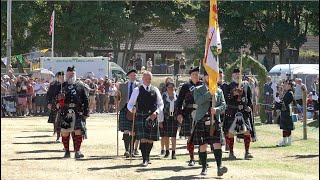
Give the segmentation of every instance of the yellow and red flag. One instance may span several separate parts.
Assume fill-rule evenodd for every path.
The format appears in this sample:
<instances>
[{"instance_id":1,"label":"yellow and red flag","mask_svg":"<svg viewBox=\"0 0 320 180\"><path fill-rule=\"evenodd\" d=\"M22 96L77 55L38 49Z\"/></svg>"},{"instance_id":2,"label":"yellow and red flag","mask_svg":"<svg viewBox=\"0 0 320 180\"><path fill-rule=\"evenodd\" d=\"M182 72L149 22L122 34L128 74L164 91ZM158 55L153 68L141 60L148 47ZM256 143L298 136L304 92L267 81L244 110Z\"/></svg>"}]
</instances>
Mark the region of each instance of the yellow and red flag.
<instances>
[{"instance_id":1,"label":"yellow and red flag","mask_svg":"<svg viewBox=\"0 0 320 180\"><path fill-rule=\"evenodd\" d=\"M217 0L210 0L210 7L209 22L209 26L207 35L206 39L205 56L205 57L203 61L203 65L205 69L209 76L209 91L213 93L215 93L216 92L218 87L217 83L219 76L219 62L218 55L221 53L222 49L220 34L218 23L218 17Z\"/></svg>"}]
</instances>

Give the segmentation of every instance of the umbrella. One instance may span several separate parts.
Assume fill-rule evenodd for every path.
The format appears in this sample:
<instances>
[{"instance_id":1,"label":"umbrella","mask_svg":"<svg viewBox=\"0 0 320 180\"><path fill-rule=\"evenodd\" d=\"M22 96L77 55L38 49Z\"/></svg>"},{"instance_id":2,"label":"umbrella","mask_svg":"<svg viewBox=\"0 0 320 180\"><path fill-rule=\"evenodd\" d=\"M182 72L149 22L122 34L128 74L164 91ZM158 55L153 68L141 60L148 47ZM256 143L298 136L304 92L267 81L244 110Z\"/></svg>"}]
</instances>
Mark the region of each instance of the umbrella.
<instances>
[{"instance_id":1,"label":"umbrella","mask_svg":"<svg viewBox=\"0 0 320 180\"><path fill-rule=\"evenodd\" d=\"M46 78L46 79L54 77L54 76L53 72L47 69L41 68L37 69L35 69L30 72L32 78Z\"/></svg>"}]
</instances>

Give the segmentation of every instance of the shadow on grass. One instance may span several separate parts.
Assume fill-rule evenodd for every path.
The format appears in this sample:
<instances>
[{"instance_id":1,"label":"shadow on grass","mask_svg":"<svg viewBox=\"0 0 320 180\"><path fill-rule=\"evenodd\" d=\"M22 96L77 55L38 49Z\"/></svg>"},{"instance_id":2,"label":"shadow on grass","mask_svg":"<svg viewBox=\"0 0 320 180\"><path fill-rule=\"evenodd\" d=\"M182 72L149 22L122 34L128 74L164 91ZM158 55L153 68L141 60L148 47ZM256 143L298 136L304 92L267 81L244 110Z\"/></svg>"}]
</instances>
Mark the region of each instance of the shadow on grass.
<instances>
[{"instance_id":1,"label":"shadow on grass","mask_svg":"<svg viewBox=\"0 0 320 180\"><path fill-rule=\"evenodd\" d=\"M87 168L88 171L92 171L105 170L113 170L124 169L128 169L138 167L140 167L140 164L137 164L133 165L122 165L107 167L97 167Z\"/></svg>"},{"instance_id":2,"label":"shadow on grass","mask_svg":"<svg viewBox=\"0 0 320 180\"><path fill-rule=\"evenodd\" d=\"M51 132L52 133L54 131L50 130L52 131L46 130L33 130L27 131L29 130L25 130L20 132Z\"/></svg>"},{"instance_id":3,"label":"shadow on grass","mask_svg":"<svg viewBox=\"0 0 320 180\"><path fill-rule=\"evenodd\" d=\"M318 155L296 155L292 156L286 156L289 157L295 157L296 159L300 159L311 158L315 158L320 156Z\"/></svg>"},{"instance_id":4,"label":"shadow on grass","mask_svg":"<svg viewBox=\"0 0 320 180\"><path fill-rule=\"evenodd\" d=\"M29 154L38 153L48 153L57 152L61 153L65 151L63 150L35 150L31 151L17 151L16 154L28 154L31 153Z\"/></svg>"},{"instance_id":5,"label":"shadow on grass","mask_svg":"<svg viewBox=\"0 0 320 180\"><path fill-rule=\"evenodd\" d=\"M18 161L33 160L54 160L65 159L63 156L63 155L59 157L54 157L40 158L28 158L14 159L9 159L9 161Z\"/></svg>"},{"instance_id":6,"label":"shadow on grass","mask_svg":"<svg viewBox=\"0 0 320 180\"><path fill-rule=\"evenodd\" d=\"M22 143L18 142L12 143L13 144L56 144L61 142L53 141L46 141L44 142L20 142Z\"/></svg>"},{"instance_id":7,"label":"shadow on grass","mask_svg":"<svg viewBox=\"0 0 320 180\"><path fill-rule=\"evenodd\" d=\"M186 176L173 176L166 178L161 178L161 179L162 180L186 180L201 179L224 179L220 177L208 177L197 175L188 175ZM160 179L151 179L152 180L160 180Z\"/></svg>"},{"instance_id":8,"label":"shadow on grass","mask_svg":"<svg viewBox=\"0 0 320 180\"><path fill-rule=\"evenodd\" d=\"M85 161L100 160L105 160L116 159L119 157L115 156L87 156L89 157L85 157L82 159L75 159L78 161Z\"/></svg>"},{"instance_id":9,"label":"shadow on grass","mask_svg":"<svg viewBox=\"0 0 320 180\"><path fill-rule=\"evenodd\" d=\"M155 171L171 171L176 172L185 171L197 169L201 169L203 167L199 166L195 166L191 167L185 166L165 166L163 167L151 168L147 167L149 168L140 168L135 171L138 172L145 172L152 171L150 172Z\"/></svg>"},{"instance_id":10,"label":"shadow on grass","mask_svg":"<svg viewBox=\"0 0 320 180\"><path fill-rule=\"evenodd\" d=\"M306 125L309 127L319 128L319 122L317 121L313 121L309 123Z\"/></svg>"},{"instance_id":11,"label":"shadow on grass","mask_svg":"<svg viewBox=\"0 0 320 180\"><path fill-rule=\"evenodd\" d=\"M269 145L267 146L263 146L251 147L255 149L259 148L263 149L267 149L280 148L275 145Z\"/></svg>"},{"instance_id":12,"label":"shadow on grass","mask_svg":"<svg viewBox=\"0 0 320 180\"><path fill-rule=\"evenodd\" d=\"M40 135L38 136L32 136L18 137L14 137L17 138L39 138L52 137L48 135Z\"/></svg>"}]
</instances>

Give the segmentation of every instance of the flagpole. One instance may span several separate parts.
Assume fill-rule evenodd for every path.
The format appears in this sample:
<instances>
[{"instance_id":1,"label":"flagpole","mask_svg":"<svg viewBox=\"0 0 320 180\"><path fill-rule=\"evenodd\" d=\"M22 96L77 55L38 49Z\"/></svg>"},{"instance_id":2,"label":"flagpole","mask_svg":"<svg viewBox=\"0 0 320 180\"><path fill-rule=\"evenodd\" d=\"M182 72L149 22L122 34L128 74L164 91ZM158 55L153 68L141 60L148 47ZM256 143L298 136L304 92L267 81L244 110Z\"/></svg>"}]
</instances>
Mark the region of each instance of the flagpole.
<instances>
[{"instance_id":1,"label":"flagpole","mask_svg":"<svg viewBox=\"0 0 320 180\"><path fill-rule=\"evenodd\" d=\"M51 48L52 52L52 55L50 56L54 57L54 28L55 30L54 26L55 16L55 12L54 10L52 14L53 18L52 16L53 20L52 25L52 50Z\"/></svg>"}]
</instances>

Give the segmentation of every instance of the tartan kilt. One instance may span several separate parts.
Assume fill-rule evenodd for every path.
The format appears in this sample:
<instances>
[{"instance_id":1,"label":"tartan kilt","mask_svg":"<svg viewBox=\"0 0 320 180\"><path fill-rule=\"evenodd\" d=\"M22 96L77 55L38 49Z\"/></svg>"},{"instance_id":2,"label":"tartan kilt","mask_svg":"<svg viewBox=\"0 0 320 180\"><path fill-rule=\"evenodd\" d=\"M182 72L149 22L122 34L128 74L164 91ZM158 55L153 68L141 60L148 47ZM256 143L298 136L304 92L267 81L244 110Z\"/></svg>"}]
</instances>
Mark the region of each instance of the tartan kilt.
<instances>
[{"instance_id":1,"label":"tartan kilt","mask_svg":"<svg viewBox=\"0 0 320 180\"><path fill-rule=\"evenodd\" d=\"M159 139L159 127L157 119L156 120L155 127L154 127L150 129L146 128L145 123L145 121L150 115L151 114L137 113L135 121L135 131L137 136L138 134L139 139L145 139L154 141L158 141Z\"/></svg>"},{"instance_id":2,"label":"tartan kilt","mask_svg":"<svg viewBox=\"0 0 320 180\"><path fill-rule=\"evenodd\" d=\"M194 131L192 136L191 141L194 145L199 145L208 144L221 143L221 128L218 127L218 124L215 123L215 130L213 136L210 136L210 125L205 125L205 119L202 119L196 123Z\"/></svg>"},{"instance_id":3,"label":"tartan kilt","mask_svg":"<svg viewBox=\"0 0 320 180\"><path fill-rule=\"evenodd\" d=\"M75 117L75 121L74 130L79 130L84 131L84 127L82 125L83 115L80 115L79 112L75 111L76 116ZM61 125L64 120L65 119L65 115L61 115L59 121L58 125L59 124L60 124L59 127L60 125L62 130L63 129L65 129L61 131L66 132L66 129L68 132L68 128L66 128L62 127Z\"/></svg>"},{"instance_id":4,"label":"tartan kilt","mask_svg":"<svg viewBox=\"0 0 320 180\"><path fill-rule=\"evenodd\" d=\"M171 116L171 118L170 116L168 120L165 116L165 119L163 123L163 128L160 128L160 136L163 137L176 137L177 133L178 126L178 122L176 118L176 117Z\"/></svg>"},{"instance_id":5,"label":"tartan kilt","mask_svg":"<svg viewBox=\"0 0 320 180\"><path fill-rule=\"evenodd\" d=\"M268 105L264 105L266 111L272 111L272 107L271 109L273 102L273 96L271 95L266 95L265 98L265 104L269 104Z\"/></svg>"},{"instance_id":6,"label":"tartan kilt","mask_svg":"<svg viewBox=\"0 0 320 180\"><path fill-rule=\"evenodd\" d=\"M188 111L184 113L183 116L183 121L181 127L181 132L183 135L184 136L191 136L191 133L193 121L192 114L191 116L192 111Z\"/></svg>"},{"instance_id":7,"label":"tartan kilt","mask_svg":"<svg viewBox=\"0 0 320 180\"><path fill-rule=\"evenodd\" d=\"M235 115L238 111L239 112L237 109L233 109L229 108L231 109L227 109L225 114L225 118L223 122L223 131L225 132L229 132L229 130L233 123L235 119ZM252 129L250 125L248 113L244 111L240 111L243 114L244 122L246 124L244 124L247 129L251 131L252 131Z\"/></svg>"},{"instance_id":8,"label":"tartan kilt","mask_svg":"<svg viewBox=\"0 0 320 180\"><path fill-rule=\"evenodd\" d=\"M122 133L123 132L126 130L131 131L132 129L132 121L127 120L126 115L128 111L127 107L125 106L121 111L120 109L119 118L119 129Z\"/></svg>"},{"instance_id":9,"label":"tartan kilt","mask_svg":"<svg viewBox=\"0 0 320 180\"><path fill-rule=\"evenodd\" d=\"M54 110L50 111L49 117L47 122L50 123L54 123L55 122L56 114L57 116L57 111L52 111Z\"/></svg>"}]
</instances>

